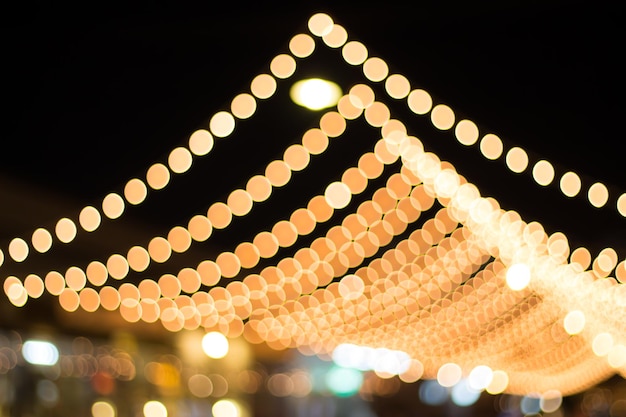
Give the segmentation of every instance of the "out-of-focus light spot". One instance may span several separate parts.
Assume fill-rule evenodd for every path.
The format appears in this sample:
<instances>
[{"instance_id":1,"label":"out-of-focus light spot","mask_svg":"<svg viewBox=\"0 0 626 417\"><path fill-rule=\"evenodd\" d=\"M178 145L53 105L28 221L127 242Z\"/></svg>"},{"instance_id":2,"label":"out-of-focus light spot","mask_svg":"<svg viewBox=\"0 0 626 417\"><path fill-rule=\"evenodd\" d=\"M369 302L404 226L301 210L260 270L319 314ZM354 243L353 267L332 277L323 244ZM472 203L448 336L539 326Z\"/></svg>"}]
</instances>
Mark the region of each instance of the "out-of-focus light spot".
<instances>
[{"instance_id":1,"label":"out-of-focus light spot","mask_svg":"<svg viewBox=\"0 0 626 417\"><path fill-rule=\"evenodd\" d=\"M411 109L414 113L421 115L428 113L432 108L432 99L428 92L422 89L412 90L407 99L410 110Z\"/></svg>"},{"instance_id":2,"label":"out-of-focus light spot","mask_svg":"<svg viewBox=\"0 0 626 417\"><path fill-rule=\"evenodd\" d=\"M618 198L617 203L617 209L620 214L624 217L626 217L626 193L624 193Z\"/></svg>"},{"instance_id":3,"label":"out-of-focus light spot","mask_svg":"<svg viewBox=\"0 0 626 417\"><path fill-rule=\"evenodd\" d=\"M562 403L563 398L561 392L557 390L549 390L542 394L539 403L541 411L546 413L550 413L554 412L559 409Z\"/></svg>"},{"instance_id":4,"label":"out-of-focus light spot","mask_svg":"<svg viewBox=\"0 0 626 417\"><path fill-rule=\"evenodd\" d=\"M386 62L380 58L376 57L371 57L366 60L363 65L363 71L365 75L370 81L377 82L384 80L387 77L389 70L388 66Z\"/></svg>"},{"instance_id":5,"label":"out-of-focus light spot","mask_svg":"<svg viewBox=\"0 0 626 417\"><path fill-rule=\"evenodd\" d=\"M127 261L125 257L119 254L113 254L108 258L106 266L108 273L112 278L119 280L125 278L129 271L129 266Z\"/></svg>"},{"instance_id":6,"label":"out-of-focus light spot","mask_svg":"<svg viewBox=\"0 0 626 417\"><path fill-rule=\"evenodd\" d=\"M525 150L519 147L515 147L510 149L507 153L506 158L506 163L508 167L512 172L519 173L525 171L528 166L528 156Z\"/></svg>"},{"instance_id":7,"label":"out-of-focus light spot","mask_svg":"<svg viewBox=\"0 0 626 417\"><path fill-rule=\"evenodd\" d=\"M276 80L271 75L267 74L260 74L253 79L250 86L252 94L257 98L262 99L266 99L270 97L275 93L277 86Z\"/></svg>"},{"instance_id":8,"label":"out-of-focus light spot","mask_svg":"<svg viewBox=\"0 0 626 417\"><path fill-rule=\"evenodd\" d=\"M480 391L471 388L467 380L463 380L459 382L459 383L452 387L450 395L451 395L451 399L454 404L460 407L467 407L475 403L479 399L480 395Z\"/></svg>"},{"instance_id":9,"label":"out-of-focus light spot","mask_svg":"<svg viewBox=\"0 0 626 417\"><path fill-rule=\"evenodd\" d=\"M28 244L24 240L20 238L14 238L10 243L8 249L9 254L13 260L17 262L21 262L25 260L28 256L29 250Z\"/></svg>"},{"instance_id":10,"label":"out-of-focus light spot","mask_svg":"<svg viewBox=\"0 0 626 417\"><path fill-rule=\"evenodd\" d=\"M455 121L455 117L454 113L451 108L443 104L439 104L432 109L431 116L431 120L433 124L437 129L443 130L447 130L453 127Z\"/></svg>"},{"instance_id":11,"label":"out-of-focus light spot","mask_svg":"<svg viewBox=\"0 0 626 417\"><path fill-rule=\"evenodd\" d=\"M299 58L304 58L310 55L314 51L315 47L315 43L314 39L310 36L306 34L298 34L291 39L289 43L289 49L293 55Z\"/></svg>"},{"instance_id":12,"label":"out-of-focus light spot","mask_svg":"<svg viewBox=\"0 0 626 417\"><path fill-rule=\"evenodd\" d=\"M49 231L43 228L37 228L33 233L31 241L34 249L41 253L45 253L51 248L52 244L52 237Z\"/></svg>"},{"instance_id":13,"label":"out-of-focus light spot","mask_svg":"<svg viewBox=\"0 0 626 417\"><path fill-rule=\"evenodd\" d=\"M167 409L164 404L158 401L149 401L144 404L143 411L144 417L167 417L168 415Z\"/></svg>"},{"instance_id":14,"label":"out-of-focus light spot","mask_svg":"<svg viewBox=\"0 0 626 417\"><path fill-rule=\"evenodd\" d=\"M217 137L221 138L229 136L234 130L235 126L235 122L234 118L231 113L225 111L221 111L212 116L209 123L209 128L212 134Z\"/></svg>"},{"instance_id":15,"label":"out-of-focus light spot","mask_svg":"<svg viewBox=\"0 0 626 417\"><path fill-rule=\"evenodd\" d=\"M385 88L389 96L395 99L401 99L407 97L410 91L410 83L407 78L400 74L392 74L386 79L385 84Z\"/></svg>"},{"instance_id":16,"label":"out-of-focus light spot","mask_svg":"<svg viewBox=\"0 0 626 417\"><path fill-rule=\"evenodd\" d=\"M201 374L197 374L190 377L188 381L188 387L191 393L195 396L200 398L204 398L208 397L212 394L213 390L213 385L210 379L205 375Z\"/></svg>"},{"instance_id":17,"label":"out-of-focus light spot","mask_svg":"<svg viewBox=\"0 0 626 417\"><path fill-rule=\"evenodd\" d=\"M294 387L293 382L289 376L283 373L279 373L273 375L268 379L267 384L268 389L273 396L280 397L285 397L291 395Z\"/></svg>"},{"instance_id":18,"label":"out-of-focus light spot","mask_svg":"<svg viewBox=\"0 0 626 417\"><path fill-rule=\"evenodd\" d=\"M604 184L597 182L590 187L588 191L588 197L589 201L593 206L598 208L602 207L607 203L609 196L608 189Z\"/></svg>"},{"instance_id":19,"label":"out-of-focus light spot","mask_svg":"<svg viewBox=\"0 0 626 417\"><path fill-rule=\"evenodd\" d=\"M101 216L99 211L95 208L91 206L85 206L81 211L79 215L79 222L81 226L85 231L90 232L94 231L100 226L101 220Z\"/></svg>"},{"instance_id":20,"label":"out-of-focus light spot","mask_svg":"<svg viewBox=\"0 0 626 417\"><path fill-rule=\"evenodd\" d=\"M56 364L59 358L59 352L55 345L49 342L33 340L27 340L22 347L22 353L25 360L29 363L35 365L51 366Z\"/></svg>"},{"instance_id":21,"label":"out-of-focus light spot","mask_svg":"<svg viewBox=\"0 0 626 417\"><path fill-rule=\"evenodd\" d=\"M203 129L199 129L192 133L189 138L189 142L188 142L190 151L195 155L199 156L203 156L207 154L212 150L214 143L213 138L209 131ZM252 102L256 108L253 97L246 94L241 94L233 99L233 105L238 98L247 96L252 99ZM240 107L244 108L247 106L243 105ZM244 98L242 101L246 101Z\"/></svg>"},{"instance_id":22,"label":"out-of-focus light spot","mask_svg":"<svg viewBox=\"0 0 626 417\"><path fill-rule=\"evenodd\" d=\"M326 189L324 195L325 199L329 206L336 209L341 209L347 206L351 199L351 194L350 190L347 185L346 185L341 182L332 182Z\"/></svg>"},{"instance_id":23,"label":"out-of-focus light spot","mask_svg":"<svg viewBox=\"0 0 626 417\"><path fill-rule=\"evenodd\" d=\"M533 177L536 182L540 185L545 186L549 185L553 181L555 174L554 168L551 163L545 160L539 160L534 166L532 172Z\"/></svg>"},{"instance_id":24,"label":"out-of-focus light spot","mask_svg":"<svg viewBox=\"0 0 626 417\"><path fill-rule=\"evenodd\" d=\"M177 147L171 151L168 157L168 164L171 171L175 173L179 174L183 173L187 171L191 168L193 158L190 152L187 148L183 147Z\"/></svg>"},{"instance_id":25,"label":"out-of-focus light spot","mask_svg":"<svg viewBox=\"0 0 626 417\"><path fill-rule=\"evenodd\" d=\"M206 355L212 358L217 359L222 358L226 356L229 350L229 343L226 337L222 334L218 332L209 332L203 336L202 341L202 348Z\"/></svg>"},{"instance_id":26,"label":"out-of-focus light spot","mask_svg":"<svg viewBox=\"0 0 626 417\"><path fill-rule=\"evenodd\" d=\"M442 386L434 380L424 380L420 386L419 391L419 397L421 401L425 404L432 406L438 406L443 404L447 401L448 397L448 389Z\"/></svg>"},{"instance_id":27,"label":"out-of-focus light spot","mask_svg":"<svg viewBox=\"0 0 626 417\"><path fill-rule=\"evenodd\" d=\"M616 369L626 365L626 346L619 344L613 346L608 353L607 360L610 366Z\"/></svg>"},{"instance_id":28,"label":"out-of-focus light spot","mask_svg":"<svg viewBox=\"0 0 626 417\"><path fill-rule=\"evenodd\" d=\"M364 288L364 282L359 276L355 275L347 275L340 280L339 287L339 292L342 297L346 299L351 300L359 298L363 294Z\"/></svg>"},{"instance_id":29,"label":"out-of-focus light spot","mask_svg":"<svg viewBox=\"0 0 626 417\"><path fill-rule=\"evenodd\" d=\"M137 205L143 202L147 195L147 188L145 184L142 180L136 178L128 181L125 187L124 191L124 195L126 199L130 204Z\"/></svg>"},{"instance_id":30,"label":"out-of-focus light spot","mask_svg":"<svg viewBox=\"0 0 626 417\"><path fill-rule=\"evenodd\" d=\"M77 233L77 229L75 223L71 220L67 218L61 218L57 223L55 228L55 232L59 240L64 243L68 243L74 240Z\"/></svg>"},{"instance_id":31,"label":"out-of-focus light spot","mask_svg":"<svg viewBox=\"0 0 626 417\"><path fill-rule=\"evenodd\" d=\"M325 380L326 385L333 394L340 397L347 397L353 395L358 392L363 382L363 376L360 371L353 369L338 367L332 367L326 375Z\"/></svg>"},{"instance_id":32,"label":"out-of-focus light spot","mask_svg":"<svg viewBox=\"0 0 626 417\"><path fill-rule=\"evenodd\" d=\"M343 26L337 24L334 24L331 31L323 35L323 40L325 44L332 48L338 48L342 46L346 43L348 36L347 32Z\"/></svg>"},{"instance_id":33,"label":"out-of-focus light spot","mask_svg":"<svg viewBox=\"0 0 626 417\"><path fill-rule=\"evenodd\" d=\"M494 395L502 393L507 388L509 381L508 375L505 371L497 370L493 372L491 383L486 387L486 391L490 394Z\"/></svg>"},{"instance_id":34,"label":"out-of-focus light spot","mask_svg":"<svg viewBox=\"0 0 626 417\"><path fill-rule=\"evenodd\" d=\"M291 87L290 94L291 99L297 104L312 110L319 110L335 106L338 102L342 94L341 88L333 82L317 78L312 78L298 81Z\"/></svg>"},{"instance_id":35,"label":"out-of-focus light spot","mask_svg":"<svg viewBox=\"0 0 626 417\"><path fill-rule=\"evenodd\" d=\"M511 289L515 291L519 291L525 289L528 285L530 281L531 276L529 267L525 264L519 263L510 266L506 273L506 280L507 284Z\"/></svg>"},{"instance_id":36,"label":"out-of-focus light spot","mask_svg":"<svg viewBox=\"0 0 626 417\"><path fill-rule=\"evenodd\" d=\"M119 218L122 214L124 210L124 201L118 194L114 193L109 193L103 200L102 206L103 212L107 217L111 219L115 219Z\"/></svg>"},{"instance_id":37,"label":"out-of-focus light spot","mask_svg":"<svg viewBox=\"0 0 626 417\"><path fill-rule=\"evenodd\" d=\"M592 343L592 349L595 355L600 356L604 356L608 355L614 344L614 340L612 336L608 333L601 333L596 335Z\"/></svg>"},{"instance_id":38,"label":"out-of-focus light spot","mask_svg":"<svg viewBox=\"0 0 626 417\"><path fill-rule=\"evenodd\" d=\"M324 13L318 13L310 17L308 21L308 27L312 34L319 37L323 36L331 32L334 23L332 18L328 15Z\"/></svg>"},{"instance_id":39,"label":"out-of-focus light spot","mask_svg":"<svg viewBox=\"0 0 626 417\"><path fill-rule=\"evenodd\" d=\"M54 382L50 380L45 379L38 381L36 389L37 395L40 401L49 407L53 406L57 404L59 399L59 390L57 386Z\"/></svg>"},{"instance_id":40,"label":"out-of-focus light spot","mask_svg":"<svg viewBox=\"0 0 626 417\"><path fill-rule=\"evenodd\" d=\"M586 322L584 313L579 310L575 310L570 312L565 316L563 324L566 332L571 335L575 335L580 333L583 331Z\"/></svg>"},{"instance_id":41,"label":"out-of-focus light spot","mask_svg":"<svg viewBox=\"0 0 626 417\"><path fill-rule=\"evenodd\" d=\"M296 63L293 57L287 54L282 54L277 56L271 61L270 65L270 69L273 75L278 78L282 79L289 78L295 71L296 67Z\"/></svg>"},{"instance_id":42,"label":"out-of-focus light spot","mask_svg":"<svg viewBox=\"0 0 626 417\"><path fill-rule=\"evenodd\" d=\"M493 372L491 368L487 366L481 365L474 368L470 373L467 380L470 388L476 391L481 391L487 388L491 382L493 378Z\"/></svg>"},{"instance_id":43,"label":"out-of-focus light spot","mask_svg":"<svg viewBox=\"0 0 626 417\"><path fill-rule=\"evenodd\" d=\"M106 401L97 401L92 405L91 409L92 417L116 417L116 410L114 406L110 403Z\"/></svg>"},{"instance_id":44,"label":"out-of-focus light spot","mask_svg":"<svg viewBox=\"0 0 626 417\"><path fill-rule=\"evenodd\" d=\"M541 410L539 397L531 396L524 396L520 402L520 408L523 414L527 415L538 414Z\"/></svg>"},{"instance_id":45,"label":"out-of-focus light spot","mask_svg":"<svg viewBox=\"0 0 626 417\"><path fill-rule=\"evenodd\" d=\"M232 100L231 105L231 111L234 116L240 119L246 119L252 116L256 110L257 107L255 98L251 94L243 93L238 95ZM211 148L213 144L211 137Z\"/></svg>"},{"instance_id":46,"label":"out-of-focus light spot","mask_svg":"<svg viewBox=\"0 0 626 417\"><path fill-rule=\"evenodd\" d=\"M462 371L460 366L454 363L446 363L439 368L437 375L437 381L441 386L446 387L451 387L457 384L461 379L462 375Z\"/></svg>"},{"instance_id":47,"label":"out-of-focus light spot","mask_svg":"<svg viewBox=\"0 0 626 417\"><path fill-rule=\"evenodd\" d=\"M157 190L163 189L169 183L170 177L170 173L168 168L164 164L158 163L151 166L148 170L146 175L146 179L149 186L154 189Z\"/></svg>"},{"instance_id":48,"label":"out-of-focus light spot","mask_svg":"<svg viewBox=\"0 0 626 417\"><path fill-rule=\"evenodd\" d=\"M25 279L24 284L24 288L27 292L29 297L34 298L38 298L42 295L45 288L43 281L39 276L33 274L29 274Z\"/></svg>"},{"instance_id":49,"label":"out-of-focus light spot","mask_svg":"<svg viewBox=\"0 0 626 417\"><path fill-rule=\"evenodd\" d=\"M212 407L212 415L215 417L240 417L241 413L240 407L234 400L223 399L216 402Z\"/></svg>"},{"instance_id":50,"label":"out-of-focus light spot","mask_svg":"<svg viewBox=\"0 0 626 417\"><path fill-rule=\"evenodd\" d=\"M357 41L350 41L343 46L342 51L342 55L344 59L348 64L353 65L358 65L362 64L366 60L368 56L368 52L366 47L361 43Z\"/></svg>"},{"instance_id":51,"label":"out-of-focus light spot","mask_svg":"<svg viewBox=\"0 0 626 417\"><path fill-rule=\"evenodd\" d=\"M563 194L569 197L574 197L580 192L581 188L581 181L579 176L575 173L570 171L566 173L561 177L560 182L560 188Z\"/></svg>"},{"instance_id":52,"label":"out-of-focus light spot","mask_svg":"<svg viewBox=\"0 0 626 417\"><path fill-rule=\"evenodd\" d=\"M475 123L469 120L462 120L455 126L455 135L458 141L462 144L468 146L473 145L477 141L479 136L479 132L478 128Z\"/></svg>"},{"instance_id":53,"label":"out-of-focus light spot","mask_svg":"<svg viewBox=\"0 0 626 417\"><path fill-rule=\"evenodd\" d=\"M488 134L483 137L480 143L480 148L481 152L487 159L494 160L498 159L502 155L503 149L503 145L501 139L497 136L493 134Z\"/></svg>"}]
</instances>

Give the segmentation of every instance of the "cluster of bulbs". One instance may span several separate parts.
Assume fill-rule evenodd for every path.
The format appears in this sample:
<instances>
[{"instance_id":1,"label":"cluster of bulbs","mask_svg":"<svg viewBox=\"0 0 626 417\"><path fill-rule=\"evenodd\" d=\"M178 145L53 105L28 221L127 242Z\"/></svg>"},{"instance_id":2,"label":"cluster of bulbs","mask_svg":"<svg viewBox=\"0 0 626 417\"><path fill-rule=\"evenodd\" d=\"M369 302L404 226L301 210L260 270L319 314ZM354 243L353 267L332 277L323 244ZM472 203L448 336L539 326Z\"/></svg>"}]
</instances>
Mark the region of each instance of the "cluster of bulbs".
<instances>
[{"instance_id":1,"label":"cluster of bulbs","mask_svg":"<svg viewBox=\"0 0 626 417\"><path fill-rule=\"evenodd\" d=\"M174 226L165 237L155 236L146 247L138 246L83 267L71 266L63 273L51 270L45 276L7 277L3 289L11 302L19 307L47 292L58 297L61 307L68 311L117 310L128 322L159 322L170 331L204 329L235 337L243 335L250 343L266 343L274 349L296 348L306 354L327 356L346 343L404 353L398 368L378 367L381 378L397 374L408 383L425 377L453 387L464 375L475 376L487 392L547 395L556 391L564 395L580 391L617 372L626 377L626 286L626 263L609 247L593 259L585 247L571 251L563 233L547 235L540 223L525 223L516 212L502 210L494 198L486 198L451 165L426 150L366 84L357 84L338 100L337 108L322 114L318 127L307 130L299 143L286 148L282 158L269 163L262 174L251 177L244 188L232 191L225 202L216 202L188 221L187 227ZM123 281L131 270L142 274L153 263L166 263L172 254L186 252L194 241L207 241L215 229L226 229L236 218L249 214L255 204L269 199L273 189L288 184L294 172L306 169L311 159L325 152L336 138L346 134L352 122L361 118L380 131L381 139L336 181L284 220L220 255L156 279L144 278L137 284ZM147 169L145 181L136 177L127 182L122 196L112 192L102 200L102 213L111 220L122 216L126 203L142 204L149 190L165 189L172 175L189 171L194 157L203 157L212 151L215 138L227 138L235 131L237 121L254 116L258 102L274 95L278 81L294 75L297 61L311 55L317 43L311 35L299 33L289 43L290 54L280 54L271 61L270 72L253 78L249 91L233 98L230 110L217 112L210 120L208 128L191 134L188 147L178 147L169 154L167 165L158 162ZM416 115L429 115L436 129L453 130L460 143L470 146L478 141L478 128L469 119L456 122L453 110L442 104L434 105L427 91L412 88L405 76L389 73L387 64L381 58L369 57L365 45L348 39L347 31L323 13L309 19L309 30L331 48L341 48L342 58L350 65L362 65L365 76L371 82L385 82L385 90L392 99L404 99ZM323 235L257 274L244 272L257 266L261 259L274 259L280 248L294 247L300 236L312 234L318 225L329 221L336 212L344 216ZM42 253L52 248L52 233L42 228L33 233L30 245L21 238L12 239L7 252L15 262L25 262L31 247ZM343 213L355 196L364 192L371 180L381 177L398 160L402 167L352 213ZM495 161L504 154L504 144L495 134L483 136L479 147L484 156ZM101 224L101 211L91 205L81 210L77 222L87 232L95 231ZM524 172L529 165L525 150L515 147L506 152L506 165L514 172ZM59 242L71 243L79 230L72 219L62 218L54 230ZM535 163L532 176L542 186L554 180L554 170L547 160ZM608 201L606 186L591 186L588 200L598 208ZM563 175L560 188L570 197L581 189L573 173ZM388 247L426 212L435 214L407 237ZM618 200L618 210L626 216L624 194ZM222 278L231 279L227 286L216 286ZM382 257L371 258L385 247Z\"/></svg>"}]
</instances>

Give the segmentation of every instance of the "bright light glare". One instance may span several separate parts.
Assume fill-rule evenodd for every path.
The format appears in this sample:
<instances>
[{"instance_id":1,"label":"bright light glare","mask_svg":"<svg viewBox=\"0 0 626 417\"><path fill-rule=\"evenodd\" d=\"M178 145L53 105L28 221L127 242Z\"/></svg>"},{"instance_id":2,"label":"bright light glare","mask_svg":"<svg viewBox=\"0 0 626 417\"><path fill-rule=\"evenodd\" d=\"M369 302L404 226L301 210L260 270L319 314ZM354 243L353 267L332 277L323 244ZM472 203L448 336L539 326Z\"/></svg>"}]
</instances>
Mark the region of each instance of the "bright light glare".
<instances>
[{"instance_id":1,"label":"bright light glare","mask_svg":"<svg viewBox=\"0 0 626 417\"><path fill-rule=\"evenodd\" d=\"M51 366L56 364L59 358L59 352L55 345L50 342L29 340L25 342L22 348L22 353L26 361L34 365L38 365Z\"/></svg>"},{"instance_id":2,"label":"bright light glare","mask_svg":"<svg viewBox=\"0 0 626 417\"><path fill-rule=\"evenodd\" d=\"M411 359L409 355L402 351L392 350L384 348L374 348L349 344L340 344L334 350L332 356L334 362L341 367L355 369L362 371L374 370L381 373L385 373L393 375L397 375L407 371L411 363Z\"/></svg>"},{"instance_id":3,"label":"bright light glare","mask_svg":"<svg viewBox=\"0 0 626 417\"><path fill-rule=\"evenodd\" d=\"M239 417L241 414L237 403L231 400L220 400L215 403L212 408L212 413L214 417Z\"/></svg>"},{"instance_id":4,"label":"bright light glare","mask_svg":"<svg viewBox=\"0 0 626 417\"><path fill-rule=\"evenodd\" d=\"M515 291L519 291L527 287L530 281L530 270L528 266L524 264L514 264L509 267L506 274L506 280L507 284L511 289Z\"/></svg>"},{"instance_id":5,"label":"bright light glare","mask_svg":"<svg viewBox=\"0 0 626 417\"><path fill-rule=\"evenodd\" d=\"M143 413L145 417L167 417L168 414L165 405L158 401L149 401L144 404Z\"/></svg>"},{"instance_id":6,"label":"bright light glare","mask_svg":"<svg viewBox=\"0 0 626 417\"><path fill-rule=\"evenodd\" d=\"M316 78L297 81L290 90L290 96L295 103L312 110L319 110L336 105L342 94L340 87L335 83L325 80Z\"/></svg>"},{"instance_id":7,"label":"bright light glare","mask_svg":"<svg viewBox=\"0 0 626 417\"><path fill-rule=\"evenodd\" d=\"M204 352L210 357L216 359L223 358L228 353L229 349L229 342L225 336L218 332L210 332L205 334L202 340L202 347Z\"/></svg>"}]
</instances>

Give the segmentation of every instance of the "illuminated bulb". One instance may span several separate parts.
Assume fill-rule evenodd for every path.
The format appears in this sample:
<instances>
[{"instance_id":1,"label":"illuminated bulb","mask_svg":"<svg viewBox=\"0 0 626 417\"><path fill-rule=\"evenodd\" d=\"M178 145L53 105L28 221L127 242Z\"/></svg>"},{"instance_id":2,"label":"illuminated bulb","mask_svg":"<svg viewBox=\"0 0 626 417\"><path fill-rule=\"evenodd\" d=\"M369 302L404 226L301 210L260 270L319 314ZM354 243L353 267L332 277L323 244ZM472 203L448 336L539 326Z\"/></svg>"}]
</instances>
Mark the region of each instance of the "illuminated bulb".
<instances>
[{"instance_id":1,"label":"illuminated bulb","mask_svg":"<svg viewBox=\"0 0 626 417\"><path fill-rule=\"evenodd\" d=\"M64 243L68 243L72 241L76 237L77 229L75 223L71 220L67 218L61 218L57 223L55 228L55 232L59 240Z\"/></svg>"},{"instance_id":2,"label":"illuminated bulb","mask_svg":"<svg viewBox=\"0 0 626 417\"><path fill-rule=\"evenodd\" d=\"M607 333L599 333L594 339L592 343L592 349L595 355L600 356L604 356L608 355L612 348L614 343L613 337Z\"/></svg>"},{"instance_id":3,"label":"illuminated bulb","mask_svg":"<svg viewBox=\"0 0 626 417\"><path fill-rule=\"evenodd\" d=\"M549 390L544 393L541 397L539 402L541 410L546 413L550 413L554 412L559 409L562 403L563 398L561 392L557 390Z\"/></svg>"},{"instance_id":4,"label":"illuminated bulb","mask_svg":"<svg viewBox=\"0 0 626 417\"><path fill-rule=\"evenodd\" d=\"M22 353L26 361L34 365L52 366L56 364L59 358L59 354L58 350L54 344L44 341L30 340L25 342L22 348Z\"/></svg>"},{"instance_id":5,"label":"illuminated bulb","mask_svg":"<svg viewBox=\"0 0 626 417\"><path fill-rule=\"evenodd\" d=\"M349 203L351 199L351 194L350 190L347 185L340 182L334 182L329 185L326 189L324 196L329 206L336 209L340 209L346 207Z\"/></svg>"},{"instance_id":6,"label":"illuminated bulb","mask_svg":"<svg viewBox=\"0 0 626 417\"><path fill-rule=\"evenodd\" d=\"M167 417L168 415L165 405L158 401L149 401L144 404L143 411L144 417Z\"/></svg>"},{"instance_id":7,"label":"illuminated bulb","mask_svg":"<svg viewBox=\"0 0 626 417\"><path fill-rule=\"evenodd\" d=\"M492 379L490 383L486 388L486 390L489 394L496 395L501 393L505 391L508 386L509 380L508 375L505 371L497 370L492 373Z\"/></svg>"},{"instance_id":8,"label":"illuminated bulb","mask_svg":"<svg viewBox=\"0 0 626 417\"><path fill-rule=\"evenodd\" d=\"M223 399L213 404L212 409L212 415L215 417L240 417L241 413L240 408L237 403L231 400Z\"/></svg>"},{"instance_id":9,"label":"illuminated bulb","mask_svg":"<svg viewBox=\"0 0 626 417\"><path fill-rule=\"evenodd\" d=\"M437 129L444 130L448 130L453 126L455 121L455 117L454 113L451 108L443 104L439 104L432 109L431 116L431 120L433 124Z\"/></svg>"},{"instance_id":10,"label":"illuminated bulb","mask_svg":"<svg viewBox=\"0 0 626 417\"><path fill-rule=\"evenodd\" d=\"M437 381L441 386L446 387L451 387L457 384L461 379L462 375L462 371L460 366L454 363L446 363L439 368L437 375Z\"/></svg>"},{"instance_id":11,"label":"illuminated bulb","mask_svg":"<svg viewBox=\"0 0 626 417\"><path fill-rule=\"evenodd\" d=\"M313 78L296 82L292 87L290 91L290 98L297 104L312 110L319 110L330 107L335 106L338 102L342 94L341 88L333 82L317 78Z\"/></svg>"},{"instance_id":12,"label":"illuminated bulb","mask_svg":"<svg viewBox=\"0 0 626 417\"><path fill-rule=\"evenodd\" d=\"M603 184L598 182L593 184L588 191L588 198L590 203L595 207L599 208L604 206L608 202L609 195L607 187Z\"/></svg>"},{"instance_id":13,"label":"illuminated bulb","mask_svg":"<svg viewBox=\"0 0 626 417\"><path fill-rule=\"evenodd\" d=\"M208 332L202 339L202 348L206 355L212 358L217 359L224 358L222 357L226 356L229 350L229 343L226 337L222 334L218 332Z\"/></svg>"},{"instance_id":14,"label":"illuminated bulb","mask_svg":"<svg viewBox=\"0 0 626 417\"><path fill-rule=\"evenodd\" d=\"M528 165L528 156L525 150L519 147L515 147L510 149L507 153L506 158L506 164L510 170L516 173L521 173L527 169Z\"/></svg>"},{"instance_id":15,"label":"illuminated bulb","mask_svg":"<svg viewBox=\"0 0 626 417\"><path fill-rule=\"evenodd\" d=\"M476 367L471 371L469 375L468 380L469 387L474 390L481 391L487 388L491 382L493 378L493 371L487 366L482 365Z\"/></svg>"},{"instance_id":16,"label":"illuminated bulb","mask_svg":"<svg viewBox=\"0 0 626 417\"><path fill-rule=\"evenodd\" d=\"M551 163L545 160L541 160L536 163L533 168L532 173L533 177L538 184L543 186L547 186L553 181L555 173L554 169Z\"/></svg>"},{"instance_id":17,"label":"illuminated bulb","mask_svg":"<svg viewBox=\"0 0 626 417\"><path fill-rule=\"evenodd\" d=\"M579 310L575 310L568 313L564 319L564 328L567 333L571 335L575 335L581 333L585 326L585 316L583 312Z\"/></svg>"},{"instance_id":18,"label":"illuminated bulb","mask_svg":"<svg viewBox=\"0 0 626 417\"><path fill-rule=\"evenodd\" d=\"M525 289L528 285L530 281L531 276L529 267L525 264L517 264L511 265L507 271L506 276L506 280L507 284L511 289L515 291L519 291Z\"/></svg>"},{"instance_id":19,"label":"illuminated bulb","mask_svg":"<svg viewBox=\"0 0 626 417\"><path fill-rule=\"evenodd\" d=\"M28 256L29 250L28 244L24 240L20 238L14 238L10 243L8 248L9 254L16 262L21 262L25 260Z\"/></svg>"},{"instance_id":20,"label":"illuminated bulb","mask_svg":"<svg viewBox=\"0 0 626 417\"><path fill-rule=\"evenodd\" d=\"M221 111L212 116L210 120L209 125L210 130L213 135L219 138L227 137L232 133L235 127L235 122L234 118L231 113L225 111Z\"/></svg>"},{"instance_id":21,"label":"illuminated bulb","mask_svg":"<svg viewBox=\"0 0 626 417\"><path fill-rule=\"evenodd\" d=\"M51 248L52 244L52 238L51 234L47 230L42 228L39 228L33 233L31 241L33 246L38 252L42 253L47 252Z\"/></svg>"},{"instance_id":22,"label":"illuminated bulb","mask_svg":"<svg viewBox=\"0 0 626 417\"><path fill-rule=\"evenodd\" d=\"M91 412L93 417L116 417L116 411L112 404L108 402L104 401L98 401L93 404L91 408Z\"/></svg>"}]
</instances>

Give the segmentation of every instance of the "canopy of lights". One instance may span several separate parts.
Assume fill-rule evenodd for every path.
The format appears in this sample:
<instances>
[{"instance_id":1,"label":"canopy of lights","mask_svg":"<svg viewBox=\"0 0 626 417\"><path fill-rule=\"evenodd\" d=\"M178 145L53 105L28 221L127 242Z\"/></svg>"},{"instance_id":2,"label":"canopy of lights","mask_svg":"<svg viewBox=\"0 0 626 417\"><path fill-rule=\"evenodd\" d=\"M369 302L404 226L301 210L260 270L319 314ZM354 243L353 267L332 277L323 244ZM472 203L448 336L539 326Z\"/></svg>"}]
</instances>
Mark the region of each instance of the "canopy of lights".
<instances>
[{"instance_id":1,"label":"canopy of lights","mask_svg":"<svg viewBox=\"0 0 626 417\"><path fill-rule=\"evenodd\" d=\"M295 73L299 62L312 58L316 47L339 51L336 65L360 66L368 82L353 85L346 93L322 80L312 80L313 85L300 84L291 94L304 105L322 112L317 127L303 130L300 141L284 149L283 158L268 162L259 174L247 179L245 188L232 190L225 201L207 202L206 212L189 218L186 226L173 226L166 236L154 236L148 245L127 247L82 266L69 265L65 271L4 277L4 291L12 305L27 309L29 300L49 293L66 312L107 310L118 312L128 323L159 323L171 333L202 329L279 350L296 349L304 354L332 358L346 368L370 369L383 379L397 375L404 382L435 378L445 388L466 380L473 389L524 395L535 393L547 401L587 389L617 373L626 378L626 278L626 262L610 247L594 257L587 248L571 248L564 233L547 234L539 222L526 223L517 212L502 209L495 198L485 196L449 163L439 159L392 114L385 101L404 101L415 117L429 118L435 128L455 138L463 146L474 146L489 160L503 160L513 173L530 172L540 187L556 181L553 165L545 159L532 163L522 147L508 147L496 134L480 134L476 122L458 119L451 107L435 103L428 92L412 86L407 76L391 74L384 59L369 56L367 46L350 38L346 30L322 12L308 20L309 34L297 34L289 41L289 50L271 59L267 72L254 76L247 92L234 96L229 109L214 113L207 128L190 133L188 146L174 148L163 163L155 162L142 178L129 179L122 192L105 195L100 207L84 206L77 219L61 218L54 229L37 228L30 239L14 238L0 256L0 260L27 264L30 252L46 253L56 240L70 246L78 233L90 233L124 215L126 204L139 205L148 199L148 192L166 192L171 178L219 155L219 140L236 141L237 123L254 117L281 84ZM308 203L268 229L211 258L156 279L147 277L151 264L166 264L174 253L185 253L195 242L209 241L214 230L226 228L271 198L273 191L291 182L294 172L305 172L311 160L332 151L332 142L350 134L351 124L364 121L379 132L378 141L321 194L310 196ZM617 211L626 218L626 193L614 198L603 183L594 183L584 197L595 207ZM571 170L560 177L560 190L569 197L581 196L581 178ZM139 283L125 280L130 271L146 275ZM374 86L383 86L386 96L376 95ZM293 256L279 256L283 248L291 248ZM258 273L252 270L267 262Z\"/></svg>"}]
</instances>

